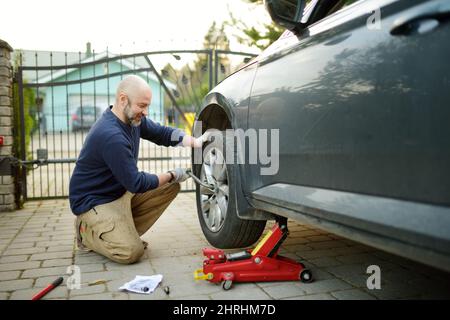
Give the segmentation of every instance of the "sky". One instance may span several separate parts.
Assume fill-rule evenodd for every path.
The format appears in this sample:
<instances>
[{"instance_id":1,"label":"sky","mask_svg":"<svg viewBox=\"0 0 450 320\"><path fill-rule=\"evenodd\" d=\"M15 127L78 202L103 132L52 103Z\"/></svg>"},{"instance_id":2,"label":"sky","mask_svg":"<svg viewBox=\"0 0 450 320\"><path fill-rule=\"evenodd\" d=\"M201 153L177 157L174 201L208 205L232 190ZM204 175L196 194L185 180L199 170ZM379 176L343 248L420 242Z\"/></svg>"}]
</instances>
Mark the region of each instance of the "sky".
<instances>
[{"instance_id":1,"label":"sky","mask_svg":"<svg viewBox=\"0 0 450 320\"><path fill-rule=\"evenodd\" d=\"M229 19L228 8L235 16L250 25L257 25L261 22L270 22L269 17L263 6L256 7L241 0L94 0L10 0L2 2L2 11L10 13L3 13L0 22L0 39L5 40L15 49L77 52L85 50L87 42L91 42L92 48L97 52L105 51L106 47L112 52L122 53L177 49L201 49L203 38L214 20L219 24ZM228 28L227 32L231 42L231 50L257 52L255 49L240 45L231 36L232 30Z\"/></svg>"}]
</instances>

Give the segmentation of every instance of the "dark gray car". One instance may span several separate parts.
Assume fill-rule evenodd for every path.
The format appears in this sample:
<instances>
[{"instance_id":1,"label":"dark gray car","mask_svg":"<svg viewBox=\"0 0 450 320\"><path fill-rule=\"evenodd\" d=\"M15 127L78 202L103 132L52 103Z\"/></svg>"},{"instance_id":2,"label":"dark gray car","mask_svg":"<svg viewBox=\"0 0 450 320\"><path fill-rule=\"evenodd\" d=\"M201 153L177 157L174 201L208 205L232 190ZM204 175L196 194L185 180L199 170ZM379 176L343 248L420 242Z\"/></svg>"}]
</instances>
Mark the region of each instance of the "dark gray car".
<instances>
[{"instance_id":1,"label":"dark gray car","mask_svg":"<svg viewBox=\"0 0 450 320\"><path fill-rule=\"evenodd\" d=\"M72 114L71 118L72 122L72 132L76 132L82 130L89 130L95 122L101 115L103 111L101 107L87 106L78 106Z\"/></svg>"},{"instance_id":2,"label":"dark gray car","mask_svg":"<svg viewBox=\"0 0 450 320\"><path fill-rule=\"evenodd\" d=\"M203 108L197 116L204 130L212 128L220 130L222 139L216 139L204 148L201 164L193 163L194 173L205 182L214 186L212 191L204 187L197 187L197 203L200 222L205 236L212 245L221 248L245 247L254 243L260 236L267 220L282 216L311 224L342 236L450 271L450 62L450 0L362 0L358 1L314 0L303 10L304 1L267 0L266 6L274 20L288 29L280 39L244 67L224 80L206 96ZM267 129L268 148L279 161L274 174L262 174L261 170L268 167L267 161L250 162L247 157L252 131L260 132ZM246 161L224 162L220 160L228 155L236 160L242 153ZM232 130L243 129L248 136L232 134Z\"/></svg>"}]
</instances>

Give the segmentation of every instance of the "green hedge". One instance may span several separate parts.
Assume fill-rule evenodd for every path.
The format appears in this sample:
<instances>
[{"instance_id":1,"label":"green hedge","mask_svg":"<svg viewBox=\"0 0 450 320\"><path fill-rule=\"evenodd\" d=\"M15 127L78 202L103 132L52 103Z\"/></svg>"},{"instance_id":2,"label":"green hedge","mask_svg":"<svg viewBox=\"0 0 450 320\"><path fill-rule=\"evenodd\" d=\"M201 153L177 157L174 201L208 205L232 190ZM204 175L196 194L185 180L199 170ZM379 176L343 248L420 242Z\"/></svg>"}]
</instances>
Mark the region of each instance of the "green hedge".
<instances>
[{"instance_id":1,"label":"green hedge","mask_svg":"<svg viewBox=\"0 0 450 320\"><path fill-rule=\"evenodd\" d=\"M29 146L30 146L31 134L35 125L35 119L30 115L35 113L33 112L35 108L35 95L34 91L30 88L23 88L24 108L25 132L25 137L26 159L30 160L33 156L31 153ZM21 144L21 131L22 133L21 117L19 101L19 91L18 84L14 82L13 89L14 127L15 132L14 135L14 143L13 145L15 152L16 157L22 159L23 155L23 152Z\"/></svg>"},{"instance_id":2,"label":"green hedge","mask_svg":"<svg viewBox=\"0 0 450 320\"><path fill-rule=\"evenodd\" d=\"M25 139L25 148L26 152L25 159L30 160L34 157L30 149L31 137L33 130L35 127L35 119L33 115L36 114L36 103L34 90L30 88L22 88L23 93L24 105L23 113L24 115ZM14 119L13 146L13 153L16 158L23 159L22 140L22 130L21 113L19 99L19 88L18 83L14 80L13 87L13 115ZM16 203L17 209L23 208L23 199L21 195L20 185L18 182L22 174L22 169L20 166L15 169L16 183ZM20 63L18 59L18 55L16 56L13 67L16 74Z\"/></svg>"}]
</instances>

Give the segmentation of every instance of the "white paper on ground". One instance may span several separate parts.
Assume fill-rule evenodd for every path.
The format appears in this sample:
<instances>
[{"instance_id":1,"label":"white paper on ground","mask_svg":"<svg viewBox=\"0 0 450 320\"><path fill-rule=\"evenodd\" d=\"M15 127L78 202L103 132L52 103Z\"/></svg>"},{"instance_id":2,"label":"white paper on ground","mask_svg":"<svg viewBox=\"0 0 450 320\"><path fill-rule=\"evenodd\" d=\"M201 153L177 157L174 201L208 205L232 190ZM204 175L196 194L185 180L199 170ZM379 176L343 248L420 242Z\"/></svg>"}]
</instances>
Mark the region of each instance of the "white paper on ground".
<instances>
[{"instance_id":1,"label":"white paper on ground","mask_svg":"<svg viewBox=\"0 0 450 320\"><path fill-rule=\"evenodd\" d=\"M159 275L147 276L142 276L138 275L131 281L126 283L118 289L121 290L127 290L131 292L147 294L149 294L153 292L161 281L163 277L161 274L157 274Z\"/></svg>"}]
</instances>

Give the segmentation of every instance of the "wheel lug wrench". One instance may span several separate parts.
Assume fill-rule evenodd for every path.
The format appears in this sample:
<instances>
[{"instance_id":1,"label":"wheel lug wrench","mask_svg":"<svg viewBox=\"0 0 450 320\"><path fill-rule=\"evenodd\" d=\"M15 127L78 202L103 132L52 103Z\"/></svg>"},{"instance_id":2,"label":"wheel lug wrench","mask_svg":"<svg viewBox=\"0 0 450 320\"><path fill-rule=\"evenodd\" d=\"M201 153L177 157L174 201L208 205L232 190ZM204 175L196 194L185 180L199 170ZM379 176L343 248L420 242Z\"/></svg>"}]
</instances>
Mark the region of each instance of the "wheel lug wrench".
<instances>
[{"instance_id":1,"label":"wheel lug wrench","mask_svg":"<svg viewBox=\"0 0 450 320\"><path fill-rule=\"evenodd\" d=\"M194 175L191 170L187 170L186 172L194 181L196 183L204 187L213 192L216 192L216 188L212 185L207 184L202 182L199 178Z\"/></svg>"}]
</instances>

